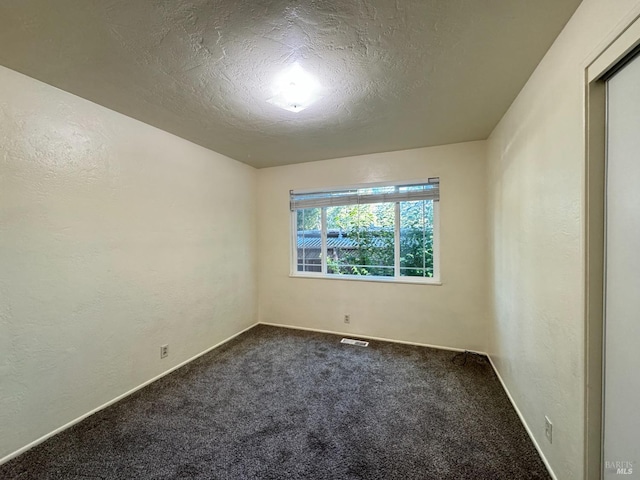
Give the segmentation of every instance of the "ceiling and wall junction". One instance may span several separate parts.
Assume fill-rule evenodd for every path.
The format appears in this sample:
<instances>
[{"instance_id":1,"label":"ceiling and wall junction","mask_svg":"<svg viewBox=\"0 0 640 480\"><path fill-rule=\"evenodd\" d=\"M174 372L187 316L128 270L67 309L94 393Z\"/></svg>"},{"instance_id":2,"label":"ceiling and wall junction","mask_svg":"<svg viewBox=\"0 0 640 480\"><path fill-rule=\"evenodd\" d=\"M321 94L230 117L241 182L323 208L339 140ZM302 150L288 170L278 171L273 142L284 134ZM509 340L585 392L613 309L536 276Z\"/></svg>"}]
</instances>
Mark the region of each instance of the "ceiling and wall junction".
<instances>
[{"instance_id":1,"label":"ceiling and wall junction","mask_svg":"<svg viewBox=\"0 0 640 480\"><path fill-rule=\"evenodd\" d=\"M547 0L525 1L501 0L365 0L356 1L320 0L309 2L285 0L56 0L13 0L0 4L0 64L256 167L262 167L484 139L490 133L577 6L580 0ZM275 75L297 61L327 89L325 96L308 109L295 113L284 111L267 102Z\"/></svg>"}]
</instances>

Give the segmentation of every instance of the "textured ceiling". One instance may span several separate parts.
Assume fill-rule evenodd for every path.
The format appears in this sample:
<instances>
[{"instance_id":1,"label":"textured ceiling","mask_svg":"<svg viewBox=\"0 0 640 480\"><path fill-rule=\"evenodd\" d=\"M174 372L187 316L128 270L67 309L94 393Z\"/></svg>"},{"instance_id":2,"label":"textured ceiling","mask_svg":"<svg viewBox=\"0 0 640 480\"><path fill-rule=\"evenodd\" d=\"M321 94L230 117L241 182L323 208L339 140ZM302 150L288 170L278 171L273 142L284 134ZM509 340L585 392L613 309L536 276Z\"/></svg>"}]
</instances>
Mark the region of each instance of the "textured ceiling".
<instances>
[{"instance_id":1,"label":"textured ceiling","mask_svg":"<svg viewBox=\"0 0 640 480\"><path fill-rule=\"evenodd\" d=\"M238 160L260 167L482 139L488 136L581 0L160 0L5 0L0 3L0 64L180 136ZM301 113L284 111L265 101L272 96L271 81L282 69L296 61L315 76L326 89L326 96Z\"/></svg>"}]
</instances>

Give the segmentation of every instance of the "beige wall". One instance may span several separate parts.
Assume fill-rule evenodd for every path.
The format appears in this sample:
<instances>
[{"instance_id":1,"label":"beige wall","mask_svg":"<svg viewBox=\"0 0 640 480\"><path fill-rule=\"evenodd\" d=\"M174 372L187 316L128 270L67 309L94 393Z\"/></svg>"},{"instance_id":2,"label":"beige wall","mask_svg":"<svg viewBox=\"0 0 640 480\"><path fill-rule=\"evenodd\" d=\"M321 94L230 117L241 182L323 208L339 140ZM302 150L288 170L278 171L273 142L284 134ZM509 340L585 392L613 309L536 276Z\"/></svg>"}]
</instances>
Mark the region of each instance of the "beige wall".
<instances>
[{"instance_id":1,"label":"beige wall","mask_svg":"<svg viewBox=\"0 0 640 480\"><path fill-rule=\"evenodd\" d=\"M469 143L361 156L258 170L259 190L259 269L260 321L265 322L367 335L399 340L485 351L487 340L487 304L485 188L485 142ZM439 175L441 183L440 219L441 269L442 286L417 285L324 279L290 278L290 229L289 190L353 185L370 182L420 180ZM351 325L343 324L344 313L351 315Z\"/></svg>"},{"instance_id":2,"label":"beige wall","mask_svg":"<svg viewBox=\"0 0 640 480\"><path fill-rule=\"evenodd\" d=\"M0 66L0 433L0 459L42 436L152 378L256 322L255 170L174 136L4 68ZM170 344L170 357L161 361L158 347Z\"/></svg>"},{"instance_id":3,"label":"beige wall","mask_svg":"<svg viewBox=\"0 0 640 480\"><path fill-rule=\"evenodd\" d=\"M638 0L585 0L487 141L402 151L255 170L186 141L6 69L0 69L0 432L0 458L176 365L259 320L267 322L489 352L512 396L558 479L582 478L584 350L584 140L583 123L585 62L640 4ZM290 229L288 190L419 179L441 177L441 286L294 278L289 277ZM554 422L554 444L548 444L544 436L544 414ZM159 360L159 345L170 343L170 358ZM351 325L343 324L343 314L351 314Z\"/></svg>"},{"instance_id":4,"label":"beige wall","mask_svg":"<svg viewBox=\"0 0 640 480\"><path fill-rule=\"evenodd\" d=\"M585 0L579 8L488 140L488 199L493 320L489 351L505 383L558 478L563 479L579 479L583 477L584 353L584 172L585 168L584 133L584 69L587 61L599 48L612 31L620 29L620 22L640 3L636 0ZM544 415L554 422L554 438L552 446L544 437Z\"/></svg>"}]
</instances>

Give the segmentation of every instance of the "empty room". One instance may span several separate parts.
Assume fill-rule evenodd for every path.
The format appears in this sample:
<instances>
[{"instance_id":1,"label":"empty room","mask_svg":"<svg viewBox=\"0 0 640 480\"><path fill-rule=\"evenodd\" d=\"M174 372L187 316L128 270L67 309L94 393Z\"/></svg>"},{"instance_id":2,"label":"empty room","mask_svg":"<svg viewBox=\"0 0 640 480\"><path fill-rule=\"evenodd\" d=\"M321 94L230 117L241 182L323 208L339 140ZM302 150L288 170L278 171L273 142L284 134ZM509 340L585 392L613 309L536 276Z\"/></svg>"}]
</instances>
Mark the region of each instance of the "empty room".
<instances>
[{"instance_id":1,"label":"empty room","mask_svg":"<svg viewBox=\"0 0 640 480\"><path fill-rule=\"evenodd\" d=\"M374 479L590 479L640 478L640 316L640 195L640 0L9 0L0 2L0 479Z\"/></svg>"}]
</instances>

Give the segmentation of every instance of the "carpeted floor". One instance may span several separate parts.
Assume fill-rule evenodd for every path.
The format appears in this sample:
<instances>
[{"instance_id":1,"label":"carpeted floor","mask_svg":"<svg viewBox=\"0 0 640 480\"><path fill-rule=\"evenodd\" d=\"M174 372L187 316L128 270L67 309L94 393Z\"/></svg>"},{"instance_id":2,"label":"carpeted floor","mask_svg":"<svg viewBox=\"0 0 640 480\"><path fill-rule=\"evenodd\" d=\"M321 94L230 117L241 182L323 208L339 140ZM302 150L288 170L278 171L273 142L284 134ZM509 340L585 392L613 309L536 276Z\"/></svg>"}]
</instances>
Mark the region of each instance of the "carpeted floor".
<instances>
[{"instance_id":1,"label":"carpeted floor","mask_svg":"<svg viewBox=\"0 0 640 480\"><path fill-rule=\"evenodd\" d=\"M414 479L527 479L550 478L488 362L482 357L452 363L453 352L373 341L368 348L339 344L341 337L258 325L243 335L1 466L0 478L5 479L311 479L409 480Z\"/></svg>"}]
</instances>

